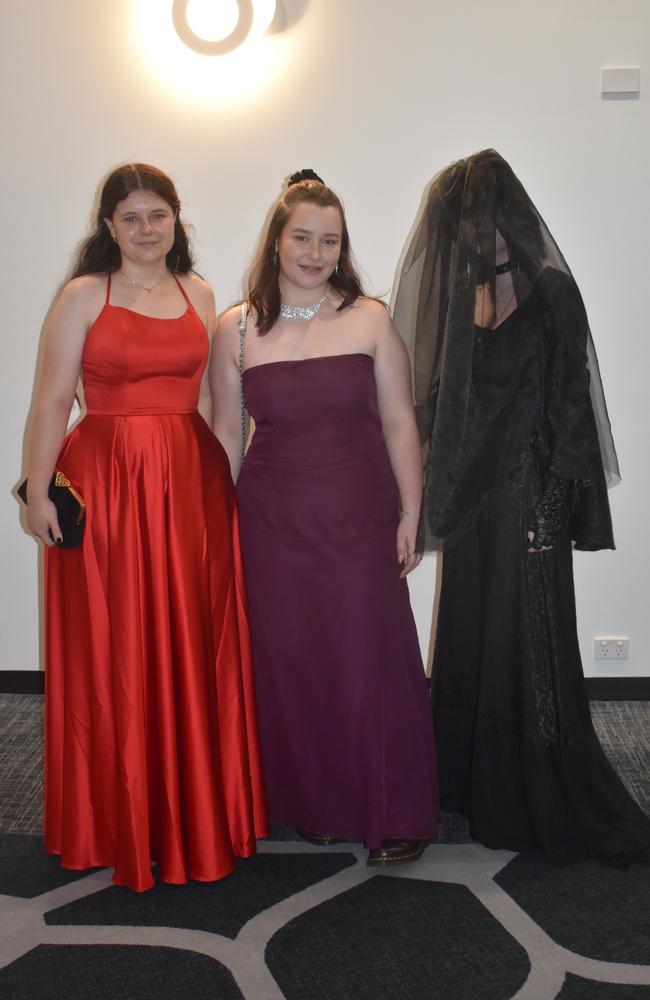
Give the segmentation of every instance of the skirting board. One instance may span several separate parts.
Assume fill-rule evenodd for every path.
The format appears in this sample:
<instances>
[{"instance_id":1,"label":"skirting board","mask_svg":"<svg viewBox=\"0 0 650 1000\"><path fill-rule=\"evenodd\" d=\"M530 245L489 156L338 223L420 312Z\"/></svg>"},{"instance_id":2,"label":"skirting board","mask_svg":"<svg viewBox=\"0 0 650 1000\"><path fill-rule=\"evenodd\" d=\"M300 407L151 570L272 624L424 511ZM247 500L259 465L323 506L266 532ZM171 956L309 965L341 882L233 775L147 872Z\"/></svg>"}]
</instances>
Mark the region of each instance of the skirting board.
<instances>
[{"instance_id":1,"label":"skirting board","mask_svg":"<svg viewBox=\"0 0 650 1000\"><path fill-rule=\"evenodd\" d=\"M593 677L585 678L586 689L589 700L596 701L641 701L650 700L650 676L634 676L632 677Z\"/></svg>"},{"instance_id":2,"label":"skirting board","mask_svg":"<svg viewBox=\"0 0 650 1000\"><path fill-rule=\"evenodd\" d=\"M42 694L44 690L44 672L39 670L0 670L0 693Z\"/></svg>"},{"instance_id":3,"label":"skirting board","mask_svg":"<svg viewBox=\"0 0 650 1000\"><path fill-rule=\"evenodd\" d=\"M584 679L589 700L615 701L622 700L639 701L650 700L650 676L642 677L592 677ZM0 670L0 693L21 693L38 694L44 691L44 675L43 671L27 670Z\"/></svg>"}]
</instances>

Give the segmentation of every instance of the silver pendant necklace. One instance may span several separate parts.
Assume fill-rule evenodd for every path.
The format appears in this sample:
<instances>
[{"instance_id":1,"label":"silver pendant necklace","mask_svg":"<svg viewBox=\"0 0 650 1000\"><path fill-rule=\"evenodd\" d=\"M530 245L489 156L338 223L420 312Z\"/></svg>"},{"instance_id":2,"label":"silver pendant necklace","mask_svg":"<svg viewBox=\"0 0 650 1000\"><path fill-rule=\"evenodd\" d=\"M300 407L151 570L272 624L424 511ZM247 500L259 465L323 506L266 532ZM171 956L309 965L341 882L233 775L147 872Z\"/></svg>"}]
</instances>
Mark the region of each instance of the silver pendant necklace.
<instances>
[{"instance_id":1,"label":"silver pendant necklace","mask_svg":"<svg viewBox=\"0 0 650 1000\"><path fill-rule=\"evenodd\" d=\"M307 321L312 319L319 311L327 296L327 292L317 303L306 307L286 304L282 304L280 308L280 315L282 318Z\"/></svg>"}]
</instances>

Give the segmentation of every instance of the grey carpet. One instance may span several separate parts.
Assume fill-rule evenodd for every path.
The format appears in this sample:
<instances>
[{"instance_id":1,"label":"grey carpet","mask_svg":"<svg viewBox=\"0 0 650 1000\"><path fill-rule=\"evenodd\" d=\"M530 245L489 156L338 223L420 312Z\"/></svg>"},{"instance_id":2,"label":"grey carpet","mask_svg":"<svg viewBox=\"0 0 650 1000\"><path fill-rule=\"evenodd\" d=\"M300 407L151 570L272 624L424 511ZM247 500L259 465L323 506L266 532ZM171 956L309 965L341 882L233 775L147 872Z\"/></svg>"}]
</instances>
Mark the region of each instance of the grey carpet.
<instances>
[{"instance_id":1,"label":"grey carpet","mask_svg":"<svg viewBox=\"0 0 650 1000\"><path fill-rule=\"evenodd\" d=\"M628 789L646 813L650 815L650 700L636 702L592 702L591 707L594 726L602 746Z\"/></svg>"},{"instance_id":2,"label":"grey carpet","mask_svg":"<svg viewBox=\"0 0 650 1000\"><path fill-rule=\"evenodd\" d=\"M42 831L42 783L43 761L43 697L38 695L0 694L0 833L37 833Z\"/></svg>"},{"instance_id":3,"label":"grey carpet","mask_svg":"<svg viewBox=\"0 0 650 1000\"><path fill-rule=\"evenodd\" d=\"M276 827L274 838L261 843L258 856L242 862L231 876L214 885L160 886L141 896L110 884L110 871L67 872L43 852L41 839L42 697L33 695L0 695L0 996L5 1000L134 1000L151 996L166 1000L448 1000L650 1000L650 866L634 865L624 871L591 859L561 870L533 854L517 855L468 843L467 826L460 817L443 816L440 844L430 846L418 862L402 869L379 871L365 867L365 852L355 843L322 849L297 841L294 830ZM650 813L650 703L591 703L594 722L603 747L634 797Z\"/></svg>"}]
</instances>

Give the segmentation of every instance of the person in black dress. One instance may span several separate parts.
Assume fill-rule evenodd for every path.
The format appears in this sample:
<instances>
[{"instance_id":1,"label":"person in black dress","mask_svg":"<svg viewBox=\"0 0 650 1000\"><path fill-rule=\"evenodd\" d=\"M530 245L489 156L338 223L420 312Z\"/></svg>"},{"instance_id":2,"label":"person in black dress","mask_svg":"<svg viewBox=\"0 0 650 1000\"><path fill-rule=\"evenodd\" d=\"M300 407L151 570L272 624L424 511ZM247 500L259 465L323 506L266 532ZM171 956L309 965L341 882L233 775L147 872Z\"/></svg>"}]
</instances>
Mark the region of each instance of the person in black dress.
<instances>
[{"instance_id":1,"label":"person in black dress","mask_svg":"<svg viewBox=\"0 0 650 1000\"><path fill-rule=\"evenodd\" d=\"M623 859L648 854L650 822L620 782L597 741L586 698L576 628L572 551L615 548L606 488L620 479L593 343L579 290L558 248L511 167L492 149L452 164L433 180L401 266L394 317L412 355L418 424L426 455L425 492L420 533L423 547L444 551L432 690L439 756L441 809L469 816L471 835L490 847L517 850L536 847L558 864L591 854Z\"/></svg>"}]
</instances>

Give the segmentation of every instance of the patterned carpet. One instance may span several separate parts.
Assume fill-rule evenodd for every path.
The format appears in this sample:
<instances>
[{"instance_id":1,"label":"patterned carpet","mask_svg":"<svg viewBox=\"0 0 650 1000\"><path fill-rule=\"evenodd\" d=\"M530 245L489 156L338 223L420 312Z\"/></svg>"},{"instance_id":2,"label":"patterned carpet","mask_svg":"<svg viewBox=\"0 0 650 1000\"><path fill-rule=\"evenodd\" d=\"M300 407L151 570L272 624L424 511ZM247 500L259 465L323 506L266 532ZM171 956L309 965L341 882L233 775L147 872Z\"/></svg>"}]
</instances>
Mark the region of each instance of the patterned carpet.
<instances>
[{"instance_id":1,"label":"patterned carpet","mask_svg":"<svg viewBox=\"0 0 650 1000\"><path fill-rule=\"evenodd\" d=\"M110 883L110 871L67 873L41 851L42 698L31 695L0 695L0 908L3 930L0 940L0 999L10 1000L372 1000L650 1000L650 866L634 865L624 870L588 860L560 870L537 855L492 851L470 842L460 817L444 817L441 842L430 846L417 864L387 871L368 869L361 846L352 843L321 849L297 840L292 830L278 828L256 857L240 863L234 873L217 884L160 885L140 896ZM636 799L650 813L650 702L592 703L593 718L604 747Z\"/></svg>"}]
</instances>

